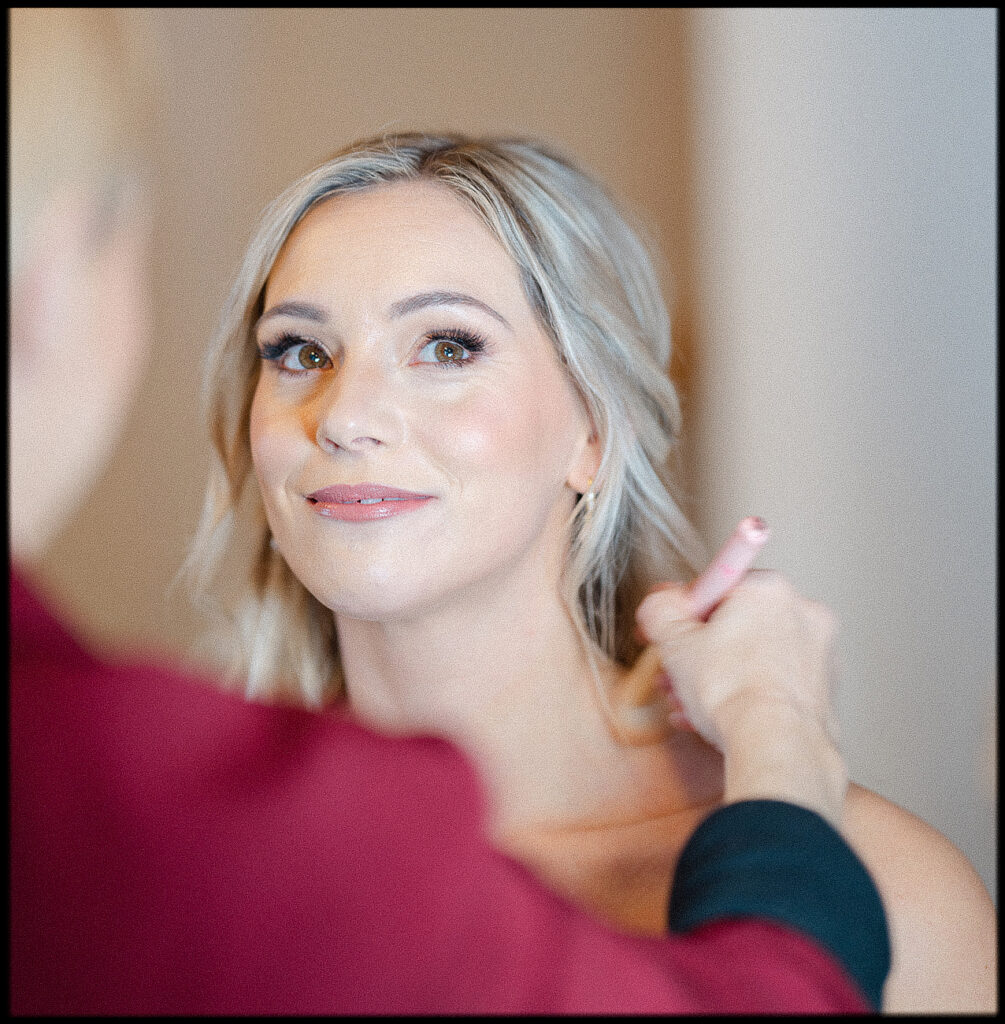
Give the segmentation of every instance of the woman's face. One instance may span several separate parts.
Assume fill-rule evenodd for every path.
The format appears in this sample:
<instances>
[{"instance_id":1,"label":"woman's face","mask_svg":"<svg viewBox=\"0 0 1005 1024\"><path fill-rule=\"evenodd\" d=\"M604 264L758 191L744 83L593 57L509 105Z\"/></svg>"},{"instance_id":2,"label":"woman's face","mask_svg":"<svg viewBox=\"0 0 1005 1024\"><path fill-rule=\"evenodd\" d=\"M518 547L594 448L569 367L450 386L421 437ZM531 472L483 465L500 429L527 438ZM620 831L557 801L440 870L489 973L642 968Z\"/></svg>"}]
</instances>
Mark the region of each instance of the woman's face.
<instances>
[{"instance_id":1,"label":"woman's face","mask_svg":"<svg viewBox=\"0 0 1005 1024\"><path fill-rule=\"evenodd\" d=\"M251 411L250 434L254 465L274 539L293 572L321 602L336 612L374 621L460 607L521 582L559 574L565 553L567 516L596 467L596 445L584 407L524 296L516 265L477 215L441 185L424 182L391 184L328 199L311 210L291 233L272 268L254 337L264 357Z\"/></svg>"}]
</instances>

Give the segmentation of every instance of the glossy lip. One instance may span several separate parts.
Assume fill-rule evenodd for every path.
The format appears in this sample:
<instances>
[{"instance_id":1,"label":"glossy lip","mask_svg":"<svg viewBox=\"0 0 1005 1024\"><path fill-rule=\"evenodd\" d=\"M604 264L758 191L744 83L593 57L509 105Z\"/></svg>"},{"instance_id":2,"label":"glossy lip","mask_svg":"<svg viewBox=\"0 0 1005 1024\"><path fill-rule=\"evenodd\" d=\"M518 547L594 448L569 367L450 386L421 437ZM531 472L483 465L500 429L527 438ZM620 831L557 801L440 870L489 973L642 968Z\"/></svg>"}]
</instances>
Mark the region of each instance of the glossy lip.
<instances>
[{"instance_id":1,"label":"glossy lip","mask_svg":"<svg viewBox=\"0 0 1005 1024\"><path fill-rule=\"evenodd\" d=\"M379 520L413 511L432 499L432 496L372 483L363 483L352 485L339 484L320 489L305 496L316 512L323 517L352 522Z\"/></svg>"},{"instance_id":2,"label":"glossy lip","mask_svg":"<svg viewBox=\"0 0 1005 1024\"><path fill-rule=\"evenodd\" d=\"M328 486L305 496L311 501L327 503L349 503L363 500L384 499L412 499L429 498L429 495L371 483L363 483L351 485L343 484Z\"/></svg>"}]
</instances>

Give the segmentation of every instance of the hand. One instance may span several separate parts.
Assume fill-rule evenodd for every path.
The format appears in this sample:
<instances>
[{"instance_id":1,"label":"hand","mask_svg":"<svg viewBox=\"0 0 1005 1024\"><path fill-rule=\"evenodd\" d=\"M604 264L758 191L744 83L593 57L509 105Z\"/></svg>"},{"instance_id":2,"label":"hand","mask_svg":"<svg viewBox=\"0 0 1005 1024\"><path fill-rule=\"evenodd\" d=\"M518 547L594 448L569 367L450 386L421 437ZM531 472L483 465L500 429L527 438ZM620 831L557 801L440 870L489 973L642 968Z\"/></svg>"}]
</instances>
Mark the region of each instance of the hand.
<instances>
[{"instance_id":1,"label":"hand","mask_svg":"<svg viewBox=\"0 0 1005 1024\"><path fill-rule=\"evenodd\" d=\"M678 701L697 732L723 752L726 762L727 798L740 799L754 794L805 803L830 817L839 816L846 782L844 764L837 747L837 721L831 701L835 672L834 645L837 629L836 617L825 607L802 597L785 577L772 571L752 571L730 592L705 623L694 618L685 587L670 585L648 595L636 612L638 623L655 647Z\"/></svg>"},{"instance_id":2,"label":"hand","mask_svg":"<svg viewBox=\"0 0 1005 1024\"><path fill-rule=\"evenodd\" d=\"M728 704L739 699L766 705L787 706L819 720L832 739L837 740L837 722L830 699L834 672L834 642L837 631L837 620L827 607L803 598L780 573L754 569L725 598L706 624L694 618L685 586L666 584L646 597L636 612L637 621L651 642L659 648L661 662L674 694L700 735L716 745L721 745L720 722Z\"/></svg>"}]
</instances>

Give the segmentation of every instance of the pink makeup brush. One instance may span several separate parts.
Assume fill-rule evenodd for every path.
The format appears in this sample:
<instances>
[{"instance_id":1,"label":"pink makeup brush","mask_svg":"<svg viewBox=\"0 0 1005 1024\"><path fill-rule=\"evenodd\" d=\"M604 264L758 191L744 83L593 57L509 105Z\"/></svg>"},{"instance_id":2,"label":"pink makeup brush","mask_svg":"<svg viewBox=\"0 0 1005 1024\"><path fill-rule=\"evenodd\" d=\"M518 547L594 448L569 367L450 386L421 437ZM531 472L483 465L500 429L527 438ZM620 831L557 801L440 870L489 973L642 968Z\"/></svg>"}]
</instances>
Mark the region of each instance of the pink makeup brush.
<instances>
[{"instance_id":1,"label":"pink makeup brush","mask_svg":"<svg viewBox=\"0 0 1005 1024\"><path fill-rule=\"evenodd\" d=\"M687 592L693 608L693 617L705 621L729 592L742 578L769 537L769 529L759 517L747 517L740 522L704 572L693 581ZM638 658L624 685L625 701L637 707L650 702L655 690L661 688L668 691L671 706L670 721L679 728L692 728L681 710L673 692L671 682L660 667L658 647L648 645Z\"/></svg>"}]
</instances>

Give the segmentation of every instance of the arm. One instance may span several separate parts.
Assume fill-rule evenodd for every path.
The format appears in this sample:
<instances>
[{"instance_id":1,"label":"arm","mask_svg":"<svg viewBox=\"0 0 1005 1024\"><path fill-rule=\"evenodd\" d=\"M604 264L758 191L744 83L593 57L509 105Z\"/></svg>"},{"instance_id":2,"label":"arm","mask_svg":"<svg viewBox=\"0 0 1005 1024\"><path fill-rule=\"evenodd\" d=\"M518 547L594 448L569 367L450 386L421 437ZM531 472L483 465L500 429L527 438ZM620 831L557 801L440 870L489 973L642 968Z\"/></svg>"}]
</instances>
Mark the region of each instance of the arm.
<instances>
[{"instance_id":1,"label":"arm","mask_svg":"<svg viewBox=\"0 0 1005 1024\"><path fill-rule=\"evenodd\" d=\"M773 891L774 879L764 879L765 891L773 896L759 902L729 888L744 885L743 871L720 882L722 903L738 913L763 911L785 921L784 900L848 885L845 926L834 906L803 909L789 918L837 953L866 989L876 1007L889 966L889 942L882 910L864 924L851 907L869 889L876 893L871 877L837 832L842 825L847 779L844 761L834 740L835 722L830 700L836 622L828 610L804 599L777 573L760 572L741 582L705 623L696 616L686 590L670 586L650 595L638 609L638 622L660 653L660 659L692 727L723 753L725 809L747 807L749 823L755 827L776 808L805 814L807 833L819 838L820 850L810 841L790 860L799 845L775 852L775 859L791 869ZM830 848L844 854L828 864L821 851ZM760 854L752 850L747 853L748 868ZM681 883L674 879L675 900ZM866 946L865 960L855 961ZM863 931L874 933L867 942ZM765 825L768 839L774 830Z\"/></svg>"},{"instance_id":2,"label":"arm","mask_svg":"<svg viewBox=\"0 0 1005 1024\"><path fill-rule=\"evenodd\" d=\"M830 668L829 647L835 632L834 618L823 607L802 600L774 573L756 573L713 618L714 634L693 621L680 589L647 599L640 608L640 621L666 641L658 647L678 694L689 686L687 710L706 737L724 752L725 803L751 796L776 796L819 811L844 834L875 880L889 916L892 965L882 1004L890 1012L987 1012L996 1006L996 915L985 887L968 861L952 843L920 819L859 786L847 787L828 702ZM774 650L771 638L782 641Z\"/></svg>"},{"instance_id":3,"label":"arm","mask_svg":"<svg viewBox=\"0 0 1005 1024\"><path fill-rule=\"evenodd\" d=\"M668 915L672 932L683 932L714 919L749 920L759 918L777 921L811 938L835 957L866 995L873 1010L880 1007L882 990L890 965L889 941L883 906L877 888L866 868L837 831L815 812L786 801L752 800L731 803L710 815L693 834L677 863Z\"/></svg>"},{"instance_id":4,"label":"arm","mask_svg":"<svg viewBox=\"0 0 1005 1024\"><path fill-rule=\"evenodd\" d=\"M884 991L883 1010L894 1013L991 1013L997 1008L997 925L995 908L980 877L962 852L949 840L926 822L868 789L851 784L844 814L847 838L873 875L888 909L893 957L892 969Z\"/></svg>"},{"instance_id":5,"label":"arm","mask_svg":"<svg viewBox=\"0 0 1005 1024\"><path fill-rule=\"evenodd\" d=\"M847 784L845 763L835 741L836 723L830 699L836 621L827 608L802 598L786 579L775 572L757 571L740 582L705 622L695 617L689 593L682 587L669 586L650 594L637 608L638 623L659 653L661 663L693 729L722 752L724 760L724 803L760 798L792 801L820 814L835 827L840 827Z\"/></svg>"}]
</instances>

